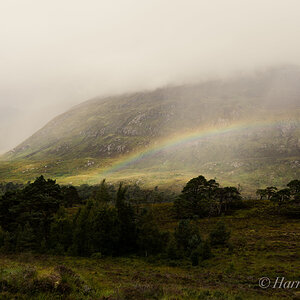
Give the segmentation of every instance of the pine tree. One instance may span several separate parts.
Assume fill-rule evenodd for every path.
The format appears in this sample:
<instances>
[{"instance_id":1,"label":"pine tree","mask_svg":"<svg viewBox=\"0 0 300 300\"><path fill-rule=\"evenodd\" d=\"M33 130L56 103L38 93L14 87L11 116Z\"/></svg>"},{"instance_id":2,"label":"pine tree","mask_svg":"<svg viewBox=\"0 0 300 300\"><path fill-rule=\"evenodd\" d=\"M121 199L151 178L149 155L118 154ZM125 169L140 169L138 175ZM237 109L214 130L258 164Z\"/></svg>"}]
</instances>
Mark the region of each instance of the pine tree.
<instances>
[{"instance_id":1,"label":"pine tree","mask_svg":"<svg viewBox=\"0 0 300 300\"><path fill-rule=\"evenodd\" d=\"M163 247L165 243L165 235L159 231L159 229L154 219L152 214L149 212L145 212L141 217L138 224L138 245L140 250L147 256L152 254L156 254L162 251Z\"/></svg>"},{"instance_id":2,"label":"pine tree","mask_svg":"<svg viewBox=\"0 0 300 300\"><path fill-rule=\"evenodd\" d=\"M112 198L109 192L107 185L105 181L105 179L103 179L103 180L100 185L100 186L96 192L94 192L93 198L98 202L108 203L112 201Z\"/></svg>"},{"instance_id":3,"label":"pine tree","mask_svg":"<svg viewBox=\"0 0 300 300\"><path fill-rule=\"evenodd\" d=\"M29 223L26 223L23 229L20 225L18 228L17 234L16 249L18 251L33 251L37 250L37 239L32 228Z\"/></svg>"},{"instance_id":4,"label":"pine tree","mask_svg":"<svg viewBox=\"0 0 300 300\"><path fill-rule=\"evenodd\" d=\"M130 204L125 202L125 197L127 189L125 186L124 188L121 182L119 188L117 192L116 206L118 217L120 224L120 232L119 249L120 253L128 253L133 251L136 247L136 231L135 214L133 209Z\"/></svg>"}]
</instances>

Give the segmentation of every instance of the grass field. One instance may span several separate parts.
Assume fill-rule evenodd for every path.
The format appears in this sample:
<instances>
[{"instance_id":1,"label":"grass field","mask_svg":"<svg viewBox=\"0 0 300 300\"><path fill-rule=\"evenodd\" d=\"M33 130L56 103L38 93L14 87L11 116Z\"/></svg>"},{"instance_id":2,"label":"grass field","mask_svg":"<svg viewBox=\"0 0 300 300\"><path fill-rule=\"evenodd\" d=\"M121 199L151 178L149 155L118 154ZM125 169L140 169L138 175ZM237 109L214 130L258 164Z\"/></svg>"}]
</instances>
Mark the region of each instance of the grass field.
<instances>
[{"instance_id":1,"label":"grass field","mask_svg":"<svg viewBox=\"0 0 300 300\"><path fill-rule=\"evenodd\" d=\"M111 166L117 163L117 159L99 159L85 158L69 160L27 161L23 160L7 161L0 161L0 182L7 182L11 181L15 182L24 183L28 181L32 181L42 174L47 178L55 178L59 184L70 184L74 185L89 184L91 185L98 184L106 177L107 182L114 183L124 182L127 184L137 184L144 188L153 188L157 186L163 189L171 189L177 192L181 190L188 180L201 174L208 178L216 178L219 183L224 186L241 186L243 197L254 197L256 189L274 185L282 189L290 181L299 177L299 161L296 156L288 159L284 159L274 160L270 163L259 159L255 160L234 162L230 161L215 162L207 163L197 167L197 166L172 165L172 169L168 164L151 164L151 161L143 165L136 164L127 166L116 171L118 172L104 172Z\"/></svg>"},{"instance_id":2,"label":"grass field","mask_svg":"<svg viewBox=\"0 0 300 300\"><path fill-rule=\"evenodd\" d=\"M299 299L300 287L296 289L271 288L263 289L259 287L258 282L261 277L269 277L273 284L277 277L292 281L300 280L300 221L272 215L272 205L265 201L257 205L252 205L247 209L237 211L234 215L222 217L231 231L230 248L213 248L213 258L202 262L199 266L193 267L189 261L173 261L160 257L118 257L86 258L28 254L0 255L0 290L0 299L236 299ZM177 222L173 217L171 204L157 204L152 206L161 229L172 231ZM197 221L203 238L205 238L219 218L207 218ZM48 280L55 280L59 288L48 292L43 283ZM63 274L59 271L62 265L68 271ZM11 287L5 290L5 285Z\"/></svg>"}]
</instances>

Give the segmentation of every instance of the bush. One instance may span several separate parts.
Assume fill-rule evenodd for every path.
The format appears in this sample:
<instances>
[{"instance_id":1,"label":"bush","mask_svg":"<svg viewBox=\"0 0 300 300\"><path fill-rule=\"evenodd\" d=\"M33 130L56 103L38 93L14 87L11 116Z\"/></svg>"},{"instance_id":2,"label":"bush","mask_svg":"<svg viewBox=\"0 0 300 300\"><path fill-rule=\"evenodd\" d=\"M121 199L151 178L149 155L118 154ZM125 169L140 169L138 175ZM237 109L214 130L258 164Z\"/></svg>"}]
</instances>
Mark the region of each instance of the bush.
<instances>
[{"instance_id":1,"label":"bush","mask_svg":"<svg viewBox=\"0 0 300 300\"><path fill-rule=\"evenodd\" d=\"M201 260L205 260L210 258L212 257L211 248L210 244L208 240L205 240L207 241L203 241L205 242L201 244L200 245L198 248L199 254L199 258L200 256Z\"/></svg>"},{"instance_id":2,"label":"bush","mask_svg":"<svg viewBox=\"0 0 300 300\"><path fill-rule=\"evenodd\" d=\"M203 261L208 259L212 257L211 248L210 244L208 240L207 240L203 242L197 247L197 249L192 252L190 257L192 265L195 266L199 265L199 261Z\"/></svg>"},{"instance_id":3,"label":"bush","mask_svg":"<svg viewBox=\"0 0 300 300\"><path fill-rule=\"evenodd\" d=\"M190 256L190 255L194 249L195 250L201 242L201 238L197 224L188 220L181 220L175 230L174 235L177 245L178 250L185 254L186 256Z\"/></svg>"},{"instance_id":4,"label":"bush","mask_svg":"<svg viewBox=\"0 0 300 300\"><path fill-rule=\"evenodd\" d=\"M172 236L169 241L169 242L167 246L166 253L168 258L172 260L174 260L179 259L181 255L180 254L177 247L177 244L173 236Z\"/></svg>"},{"instance_id":5,"label":"bush","mask_svg":"<svg viewBox=\"0 0 300 300\"><path fill-rule=\"evenodd\" d=\"M297 202L296 204L291 204L283 206L280 210L280 214L285 216L289 218L300 219L300 206Z\"/></svg>"},{"instance_id":6,"label":"bush","mask_svg":"<svg viewBox=\"0 0 300 300\"><path fill-rule=\"evenodd\" d=\"M219 221L216 225L214 229L211 231L210 236L210 242L212 246L222 246L227 244L230 237L230 231L228 230L227 229L224 222L223 221Z\"/></svg>"}]
</instances>

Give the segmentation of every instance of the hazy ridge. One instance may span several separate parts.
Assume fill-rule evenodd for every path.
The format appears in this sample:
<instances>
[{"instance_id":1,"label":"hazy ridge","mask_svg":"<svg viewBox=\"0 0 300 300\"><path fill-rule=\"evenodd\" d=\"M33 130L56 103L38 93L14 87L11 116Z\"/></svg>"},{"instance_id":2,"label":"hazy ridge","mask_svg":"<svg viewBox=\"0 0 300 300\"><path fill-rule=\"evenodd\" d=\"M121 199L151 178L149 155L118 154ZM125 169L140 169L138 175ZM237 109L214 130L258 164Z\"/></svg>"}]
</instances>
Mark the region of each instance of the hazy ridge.
<instances>
[{"instance_id":1,"label":"hazy ridge","mask_svg":"<svg viewBox=\"0 0 300 300\"><path fill-rule=\"evenodd\" d=\"M90 100L81 104L58 116L20 145L5 155L5 159L14 162L19 160L34 161L88 159L98 161L108 160L108 164L120 157L135 151L145 149L157 140L166 138L180 132L197 128L212 127L225 127L238 122L270 122L269 126L259 126L224 135L217 135L182 145L174 150L168 149L127 168L131 170L148 169L164 172L169 170L186 172L211 173L237 183L247 173L250 177L261 176L262 169L257 175L256 171L263 166L265 173L270 172L270 168L278 170L284 166L285 177L299 174L300 142L300 85L300 67L286 66L224 80L210 81L192 85L167 87L154 90ZM69 171L62 169L61 173L67 176ZM121 171L126 178L126 168ZM272 173L273 178L278 173Z\"/></svg>"}]
</instances>

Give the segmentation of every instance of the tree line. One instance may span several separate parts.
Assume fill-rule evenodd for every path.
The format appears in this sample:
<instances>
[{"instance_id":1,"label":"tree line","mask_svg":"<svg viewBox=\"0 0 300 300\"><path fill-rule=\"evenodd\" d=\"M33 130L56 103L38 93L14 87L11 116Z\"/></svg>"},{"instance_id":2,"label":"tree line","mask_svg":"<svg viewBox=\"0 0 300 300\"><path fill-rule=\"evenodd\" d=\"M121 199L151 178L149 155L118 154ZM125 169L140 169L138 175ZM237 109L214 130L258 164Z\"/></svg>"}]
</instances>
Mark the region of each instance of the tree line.
<instances>
[{"instance_id":1,"label":"tree line","mask_svg":"<svg viewBox=\"0 0 300 300\"><path fill-rule=\"evenodd\" d=\"M115 256L132 254L146 256L159 254L171 259L190 258L193 264L197 264L200 259L208 259L211 255L211 247L219 245L227 245L230 234L223 223L218 223L207 240L203 240L199 233L199 227L196 221L178 216L180 220L173 233L161 231L153 215L152 211L143 207L136 209L134 202L128 198L129 190L122 183L114 193L110 186L103 181L86 201L82 201L76 188L72 186L61 186L54 180L41 176L33 182L25 185L18 189L13 188L0 197L0 250L5 253L31 251L38 253L81 256ZM218 210L226 210L230 205L229 195L238 195L238 191L225 189L225 196L219 191L222 196ZM193 179L184 189L179 199L184 199L186 207L190 188L194 189ZM199 213L197 208L193 215ZM214 181L214 186L219 186ZM202 190L199 185L198 191ZM209 187L213 184L211 180Z\"/></svg>"},{"instance_id":2,"label":"tree line","mask_svg":"<svg viewBox=\"0 0 300 300\"><path fill-rule=\"evenodd\" d=\"M73 186L61 186L54 180L40 176L33 182L20 186L10 184L0 199L0 251L7 253L29 251L52 254L82 256L92 256L99 257L103 256L138 255L144 256L159 255L171 259L190 259L193 264L198 264L199 260L208 258L212 255L211 248L222 246L230 246L229 240L230 234L224 223L217 223L214 229L208 234L208 238L204 239L200 236L197 220L203 217L212 217L226 214L243 207L243 201L238 188L234 187L221 187L214 179L208 180L203 176L199 176L190 180L176 198L173 206L178 222L173 231L162 231L151 209L141 203L168 201L167 194L162 194L157 188L152 191L145 191L134 186L125 186L121 184L116 188L107 184L104 179L101 184L90 189L84 186L84 197L80 196L77 188ZM288 189L278 190L273 187L266 188L263 195L276 203L281 207L286 207L285 203L299 203L300 182L296 179L288 184ZM290 211L295 212L295 208L289 206ZM175 198L174 194L169 194L171 199Z\"/></svg>"},{"instance_id":3,"label":"tree line","mask_svg":"<svg viewBox=\"0 0 300 300\"><path fill-rule=\"evenodd\" d=\"M300 202L300 180L292 180L287 184L287 188L281 189L276 188L278 187L273 186L267 187L264 189L259 189L255 192L260 198L260 200L267 199L272 201L280 205L284 204L284 203L292 201L296 202Z\"/></svg>"},{"instance_id":4,"label":"tree line","mask_svg":"<svg viewBox=\"0 0 300 300\"><path fill-rule=\"evenodd\" d=\"M280 213L289 217L300 218L300 180L295 179L291 181L286 185L288 187L281 189L276 188L278 187L272 186L267 187L264 189L258 189L256 192L257 196L259 196L261 201L265 199L271 201L277 208Z\"/></svg>"}]
</instances>

